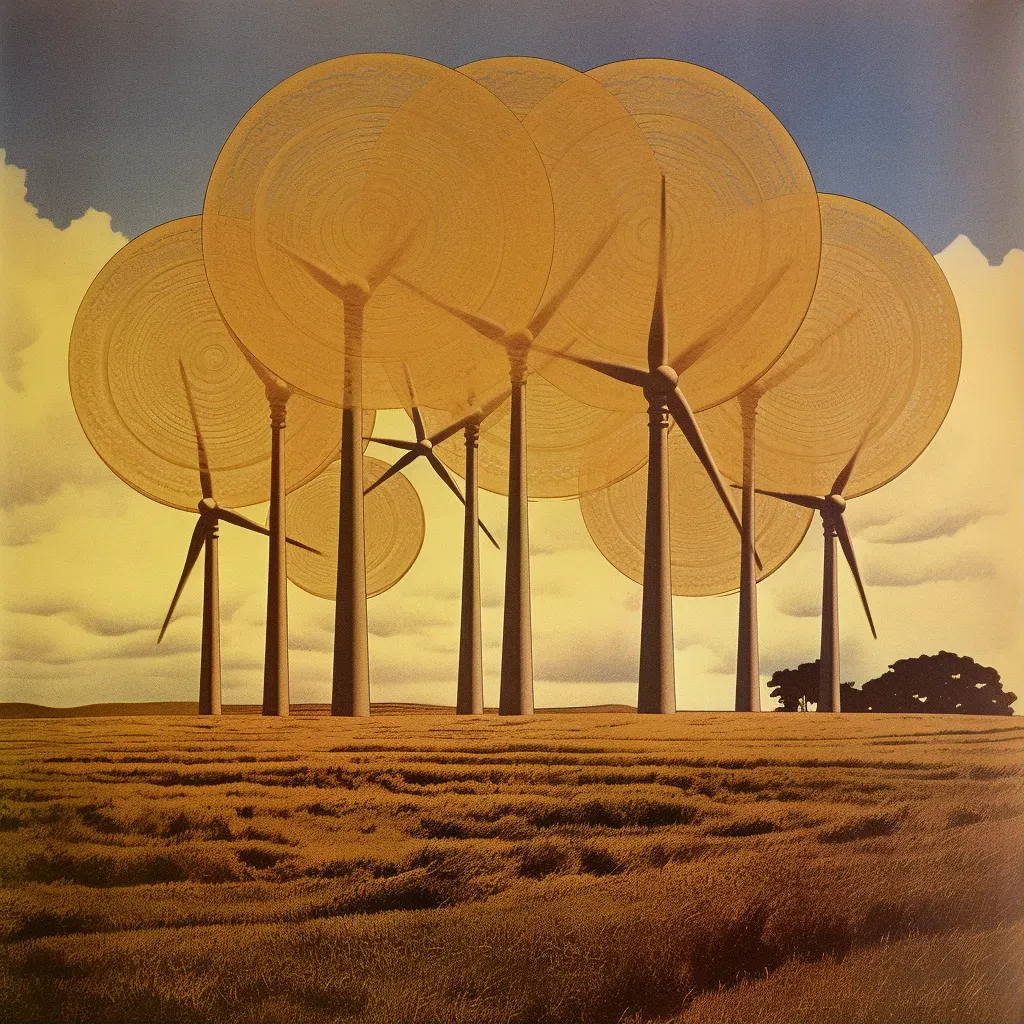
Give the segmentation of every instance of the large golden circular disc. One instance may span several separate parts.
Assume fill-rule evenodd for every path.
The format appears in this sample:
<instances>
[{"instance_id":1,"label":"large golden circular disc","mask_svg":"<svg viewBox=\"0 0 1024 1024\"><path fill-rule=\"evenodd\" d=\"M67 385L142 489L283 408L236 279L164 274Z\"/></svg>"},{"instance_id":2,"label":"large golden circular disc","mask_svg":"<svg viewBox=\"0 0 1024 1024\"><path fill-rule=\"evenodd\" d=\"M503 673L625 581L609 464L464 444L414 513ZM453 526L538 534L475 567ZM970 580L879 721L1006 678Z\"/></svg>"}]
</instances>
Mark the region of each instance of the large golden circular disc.
<instances>
[{"instance_id":1,"label":"large golden circular disc","mask_svg":"<svg viewBox=\"0 0 1024 1024\"><path fill-rule=\"evenodd\" d=\"M669 436L669 469L672 593L678 596L709 596L732 592L740 586L740 536L702 466L683 437L674 429ZM595 544L608 561L631 580L643 583L647 486L647 465L621 481L580 499L585 524ZM784 563L800 544L813 516L813 511L773 498L758 495L755 502L755 546L763 566L757 577L763 579Z\"/></svg>"},{"instance_id":2,"label":"large golden circular disc","mask_svg":"<svg viewBox=\"0 0 1024 1024\"><path fill-rule=\"evenodd\" d=\"M362 404L377 408L400 407L386 363L417 360L440 361L458 369L482 360L495 383L506 370L489 343L467 332L463 324L385 272L391 268L427 293L504 324L525 321L537 306L550 270L553 230L550 190L539 153L513 114L488 91L457 72L421 58L392 54L355 54L317 64L280 83L251 108L231 133L214 167L204 205L204 249L213 290L226 317L254 356L297 389L326 401L342 402L345 354L362 353ZM433 377L441 393L421 396L443 406L459 401L457 373ZM345 300L330 292L300 259L351 286ZM357 329L355 286L369 286L361 333Z\"/></svg>"},{"instance_id":3,"label":"large golden circular disc","mask_svg":"<svg viewBox=\"0 0 1024 1024\"><path fill-rule=\"evenodd\" d=\"M364 498L364 540L367 597L373 597L391 588L405 575L418 556L425 534L423 509L415 487L399 472ZM293 546L288 551L288 579L310 594L334 601L336 596L338 551L338 524L340 489L340 463L335 461L313 480L287 495L287 522L289 535L320 550L318 555ZM364 487L368 487L389 468L387 463L364 455L363 468Z\"/></svg>"},{"instance_id":4,"label":"large golden circular disc","mask_svg":"<svg viewBox=\"0 0 1024 1024\"><path fill-rule=\"evenodd\" d=\"M604 349L645 351L657 273L660 172L653 153L637 123L609 91L592 78L564 65L532 57L498 57L467 64L459 70L489 89L517 114L543 158L551 187L555 227L554 253L545 293L540 303L541 319L508 327L530 327L540 346L565 350L584 334ZM591 384L595 373L570 362L559 361L557 377L574 376L583 392ZM531 363L538 367L551 360L538 347L531 350ZM546 316L549 306L558 311Z\"/></svg>"},{"instance_id":5,"label":"large golden circular disc","mask_svg":"<svg viewBox=\"0 0 1024 1024\"><path fill-rule=\"evenodd\" d=\"M850 497L875 489L905 470L928 445L949 409L958 380L961 354L960 324L953 294L938 264L917 237L891 216L865 203L839 196L821 195L823 246L819 283L806 318L790 349L774 367L742 396L702 416L702 428L722 471L733 477L742 470L737 456L745 408L748 425L756 409L756 478L758 487L825 495L852 454L861 446L843 494Z\"/></svg>"},{"instance_id":6,"label":"large golden circular disc","mask_svg":"<svg viewBox=\"0 0 1024 1024\"><path fill-rule=\"evenodd\" d=\"M636 120L666 178L667 197L667 252L666 311L669 361L679 374L681 388L695 412L713 406L738 393L776 360L788 344L806 312L814 288L820 253L820 223L813 181L797 145L767 107L735 83L707 69L673 60L641 59L609 64L589 72ZM641 411L646 402L638 390L605 378L592 381L585 392L578 389L576 374L553 363L544 375L580 399L609 408ZM647 368L646 343L638 346L634 336L582 336L573 350L579 354ZM656 216L647 224L645 237L656 245L658 225ZM627 292L633 285L628 279L621 282Z\"/></svg>"},{"instance_id":7,"label":"large golden circular disc","mask_svg":"<svg viewBox=\"0 0 1024 1024\"><path fill-rule=\"evenodd\" d=\"M215 499L225 507L247 506L269 498L271 441L270 410L265 386L223 320L209 288L202 256L200 216L167 222L134 239L115 254L91 283L77 314L69 345L69 379L74 406L88 439L106 464L131 487L164 504L193 511L202 497L196 421L205 447ZM287 487L294 487L316 475L338 450L341 433L340 410L294 395L287 402L286 459ZM194 421L181 371L187 379L195 409Z\"/></svg>"},{"instance_id":8,"label":"large golden circular disc","mask_svg":"<svg viewBox=\"0 0 1024 1024\"><path fill-rule=\"evenodd\" d=\"M648 416L598 409L571 398L537 374L530 376L526 390L527 478L529 498L571 498L597 490L629 474L647 459ZM508 399L482 423L479 436L478 479L481 488L499 494L508 494L509 444L512 400ZM464 433L460 431L434 448L447 467L460 476L465 476L466 455ZM459 416L425 409L423 413L430 434L441 429Z\"/></svg>"}]
</instances>

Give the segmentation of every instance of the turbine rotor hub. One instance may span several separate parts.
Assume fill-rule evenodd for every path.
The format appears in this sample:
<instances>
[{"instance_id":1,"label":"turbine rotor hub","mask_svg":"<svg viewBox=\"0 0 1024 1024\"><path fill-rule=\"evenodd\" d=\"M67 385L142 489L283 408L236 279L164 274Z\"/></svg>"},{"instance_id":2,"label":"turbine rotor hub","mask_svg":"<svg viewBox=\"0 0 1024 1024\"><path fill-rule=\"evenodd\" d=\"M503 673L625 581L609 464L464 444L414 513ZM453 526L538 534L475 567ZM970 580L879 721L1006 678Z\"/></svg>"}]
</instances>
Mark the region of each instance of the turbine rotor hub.
<instances>
[{"instance_id":1,"label":"turbine rotor hub","mask_svg":"<svg viewBox=\"0 0 1024 1024\"><path fill-rule=\"evenodd\" d=\"M425 452L430 452L433 447L432 441L428 438L424 438L417 442L418 447Z\"/></svg>"},{"instance_id":2,"label":"turbine rotor hub","mask_svg":"<svg viewBox=\"0 0 1024 1024\"><path fill-rule=\"evenodd\" d=\"M667 365L661 365L649 373L643 388L645 396L649 401L662 402L675 391L678 380L678 375L672 367Z\"/></svg>"},{"instance_id":3,"label":"turbine rotor hub","mask_svg":"<svg viewBox=\"0 0 1024 1024\"><path fill-rule=\"evenodd\" d=\"M198 504L198 507L200 514L208 514L216 511L218 507L216 502L213 498L203 497Z\"/></svg>"},{"instance_id":4,"label":"turbine rotor hub","mask_svg":"<svg viewBox=\"0 0 1024 1024\"><path fill-rule=\"evenodd\" d=\"M521 328L514 331L507 335L507 340L510 345L516 345L528 348L532 345L535 339L533 333L527 328Z\"/></svg>"},{"instance_id":5,"label":"turbine rotor hub","mask_svg":"<svg viewBox=\"0 0 1024 1024\"><path fill-rule=\"evenodd\" d=\"M372 290L367 280L356 275L339 279L340 289L345 302L364 302L368 300Z\"/></svg>"},{"instance_id":6,"label":"turbine rotor hub","mask_svg":"<svg viewBox=\"0 0 1024 1024\"><path fill-rule=\"evenodd\" d=\"M829 494L826 499L828 510L838 515L842 515L846 508L847 504L846 499L840 494Z\"/></svg>"}]
</instances>

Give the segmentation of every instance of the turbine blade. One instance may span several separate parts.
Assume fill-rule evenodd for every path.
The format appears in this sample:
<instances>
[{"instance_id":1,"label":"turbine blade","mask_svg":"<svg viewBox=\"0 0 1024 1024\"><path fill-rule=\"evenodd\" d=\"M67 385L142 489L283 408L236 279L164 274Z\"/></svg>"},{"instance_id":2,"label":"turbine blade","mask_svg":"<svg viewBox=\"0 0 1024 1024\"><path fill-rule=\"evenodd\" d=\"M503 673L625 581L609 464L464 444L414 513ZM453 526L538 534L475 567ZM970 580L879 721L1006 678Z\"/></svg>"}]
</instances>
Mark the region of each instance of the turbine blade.
<instances>
[{"instance_id":1,"label":"turbine blade","mask_svg":"<svg viewBox=\"0 0 1024 1024\"><path fill-rule=\"evenodd\" d=\"M364 497L414 461L421 453L420 449L408 452L393 464L374 482L364 489Z\"/></svg>"},{"instance_id":2,"label":"turbine blade","mask_svg":"<svg viewBox=\"0 0 1024 1024\"><path fill-rule=\"evenodd\" d=\"M482 423L506 401L511 394L511 388L507 388L482 406L474 410L449 424L430 438L432 444L436 446L472 423Z\"/></svg>"},{"instance_id":3,"label":"turbine blade","mask_svg":"<svg viewBox=\"0 0 1024 1024\"><path fill-rule=\"evenodd\" d=\"M392 251L367 277L371 292L377 288L388 275L392 274L393 270L405 255L419 226L419 220L410 225L403 235L397 246Z\"/></svg>"},{"instance_id":4,"label":"turbine blade","mask_svg":"<svg viewBox=\"0 0 1024 1024\"><path fill-rule=\"evenodd\" d=\"M765 489L755 488L756 493L763 494L770 496L821 512L825 508L825 503L824 499L814 496L786 492L778 492Z\"/></svg>"},{"instance_id":5,"label":"turbine blade","mask_svg":"<svg viewBox=\"0 0 1024 1024\"><path fill-rule=\"evenodd\" d=\"M232 510L218 507L215 512L217 519L244 529L266 536L270 536L270 532L268 528L262 526Z\"/></svg>"},{"instance_id":6,"label":"turbine blade","mask_svg":"<svg viewBox=\"0 0 1024 1024\"><path fill-rule=\"evenodd\" d=\"M259 534L265 536L270 536L270 530L232 510L218 507L215 514L219 520ZM286 542L316 554L322 554L322 551L290 537L285 536Z\"/></svg>"},{"instance_id":7,"label":"turbine blade","mask_svg":"<svg viewBox=\"0 0 1024 1024\"><path fill-rule=\"evenodd\" d=\"M667 402L670 413L703 466L738 531L742 534L742 524L728 491L726 484L720 474L692 413L681 391L677 387L668 397Z\"/></svg>"},{"instance_id":8,"label":"turbine blade","mask_svg":"<svg viewBox=\"0 0 1024 1024\"><path fill-rule=\"evenodd\" d=\"M318 263L304 256L278 240L271 239L271 243L299 264L325 289L341 301L345 301L345 295L342 283L336 276Z\"/></svg>"},{"instance_id":9,"label":"turbine blade","mask_svg":"<svg viewBox=\"0 0 1024 1024\"><path fill-rule=\"evenodd\" d=\"M286 536L286 541L287 543L318 555L324 555L321 550L306 544L293 538Z\"/></svg>"},{"instance_id":10,"label":"turbine blade","mask_svg":"<svg viewBox=\"0 0 1024 1024\"><path fill-rule=\"evenodd\" d=\"M395 279L428 301L461 320L484 337L504 346L506 338L506 332L503 326L479 315L458 308L430 295L411 282L397 274L392 274Z\"/></svg>"},{"instance_id":11,"label":"turbine blade","mask_svg":"<svg viewBox=\"0 0 1024 1024\"><path fill-rule=\"evenodd\" d=\"M481 423L501 407L510 397L513 389L510 386L484 404L479 410Z\"/></svg>"},{"instance_id":12,"label":"turbine blade","mask_svg":"<svg viewBox=\"0 0 1024 1024\"><path fill-rule=\"evenodd\" d=\"M429 462L441 478L465 506L466 504L465 498L445 466L434 453L430 452L427 456ZM478 518L477 522L480 528L496 549L500 550L500 545L483 521Z\"/></svg>"},{"instance_id":13,"label":"turbine blade","mask_svg":"<svg viewBox=\"0 0 1024 1024\"><path fill-rule=\"evenodd\" d=\"M234 341L249 364L264 385L278 388L284 391L290 390L288 386L272 373L249 352L242 344L236 333L224 321L224 328Z\"/></svg>"},{"instance_id":14,"label":"turbine blade","mask_svg":"<svg viewBox=\"0 0 1024 1024\"><path fill-rule=\"evenodd\" d=\"M842 494L848 483L853 471L856 462L877 421L888 397L883 393L868 419L867 425L853 453L834 481L831 493L836 494Z\"/></svg>"},{"instance_id":15,"label":"turbine blade","mask_svg":"<svg viewBox=\"0 0 1024 1024\"><path fill-rule=\"evenodd\" d=\"M842 468L833 483L830 494L841 494L848 483L860 453L870 433L873 426L873 421L861 438L858 444L847 463Z\"/></svg>"},{"instance_id":16,"label":"turbine blade","mask_svg":"<svg viewBox=\"0 0 1024 1024\"><path fill-rule=\"evenodd\" d=\"M436 446L466 427L478 420L479 416L479 411L474 409L473 411L452 422L430 437L431 444Z\"/></svg>"},{"instance_id":17,"label":"turbine blade","mask_svg":"<svg viewBox=\"0 0 1024 1024\"><path fill-rule=\"evenodd\" d=\"M206 540L207 526L205 519L201 516L194 529L186 556L183 569L166 616L159 633L157 643L160 643L168 626L181 594Z\"/></svg>"},{"instance_id":18,"label":"turbine blade","mask_svg":"<svg viewBox=\"0 0 1024 1024\"><path fill-rule=\"evenodd\" d=\"M484 523L482 519L478 519L477 521L480 528L497 550L500 550L500 545L491 532Z\"/></svg>"},{"instance_id":19,"label":"turbine blade","mask_svg":"<svg viewBox=\"0 0 1024 1024\"><path fill-rule=\"evenodd\" d=\"M551 355L564 358L631 385L643 387L649 376L648 372L637 368L576 355L568 351L560 351L535 344L534 348Z\"/></svg>"},{"instance_id":20,"label":"turbine blade","mask_svg":"<svg viewBox=\"0 0 1024 1024\"><path fill-rule=\"evenodd\" d=\"M775 372L773 367L749 389L756 392L759 397L783 383L797 372L813 358L820 351L821 347L847 327L854 320L863 313L859 308L849 315L817 343L788 365Z\"/></svg>"},{"instance_id":21,"label":"turbine blade","mask_svg":"<svg viewBox=\"0 0 1024 1024\"><path fill-rule=\"evenodd\" d=\"M852 542L844 519L840 514L833 525L857 586L873 637L877 640L877 634L869 607L865 590L855 557Z\"/></svg>"},{"instance_id":22,"label":"turbine blade","mask_svg":"<svg viewBox=\"0 0 1024 1024\"><path fill-rule=\"evenodd\" d=\"M408 450L409 451L414 450L417 446L416 442L398 439L388 438L383 438L371 436L366 440L398 449Z\"/></svg>"},{"instance_id":23,"label":"turbine blade","mask_svg":"<svg viewBox=\"0 0 1024 1024\"><path fill-rule=\"evenodd\" d=\"M423 440L426 435L425 427L422 418L419 408L414 405L411 409L411 413L417 440Z\"/></svg>"},{"instance_id":24,"label":"turbine blade","mask_svg":"<svg viewBox=\"0 0 1024 1024\"><path fill-rule=\"evenodd\" d=\"M422 418L418 406L418 402L409 367L406 362L403 366L410 402L411 415L413 422L417 441L423 440L426 435Z\"/></svg>"},{"instance_id":25,"label":"turbine blade","mask_svg":"<svg viewBox=\"0 0 1024 1024\"><path fill-rule=\"evenodd\" d=\"M664 295L667 272L666 211L666 180L662 174L659 237L659 255L657 284L648 342L648 369L652 372L668 360L667 335L664 304L665 300Z\"/></svg>"},{"instance_id":26,"label":"turbine blade","mask_svg":"<svg viewBox=\"0 0 1024 1024\"><path fill-rule=\"evenodd\" d=\"M584 258L558 291L537 311L528 326L534 338L538 337L553 317L559 308L603 250L621 222L621 217L612 223L589 250Z\"/></svg>"},{"instance_id":27,"label":"turbine blade","mask_svg":"<svg viewBox=\"0 0 1024 1024\"><path fill-rule=\"evenodd\" d=\"M680 375L690 368L718 342L728 337L733 328L750 319L783 279L794 261L790 260L766 280L755 286L739 304L731 309L700 336L695 343L679 355L671 364L676 371Z\"/></svg>"},{"instance_id":28,"label":"turbine blade","mask_svg":"<svg viewBox=\"0 0 1024 1024\"><path fill-rule=\"evenodd\" d=\"M461 491L451 476L447 469L433 451L428 451L426 456L428 461L438 475L463 504L465 504L465 498Z\"/></svg>"},{"instance_id":29,"label":"turbine blade","mask_svg":"<svg viewBox=\"0 0 1024 1024\"><path fill-rule=\"evenodd\" d=\"M201 491L203 498L213 499L212 479L209 468L208 456L198 419L191 388L189 384L183 362L179 358L179 368L191 417L196 435Z\"/></svg>"}]
</instances>

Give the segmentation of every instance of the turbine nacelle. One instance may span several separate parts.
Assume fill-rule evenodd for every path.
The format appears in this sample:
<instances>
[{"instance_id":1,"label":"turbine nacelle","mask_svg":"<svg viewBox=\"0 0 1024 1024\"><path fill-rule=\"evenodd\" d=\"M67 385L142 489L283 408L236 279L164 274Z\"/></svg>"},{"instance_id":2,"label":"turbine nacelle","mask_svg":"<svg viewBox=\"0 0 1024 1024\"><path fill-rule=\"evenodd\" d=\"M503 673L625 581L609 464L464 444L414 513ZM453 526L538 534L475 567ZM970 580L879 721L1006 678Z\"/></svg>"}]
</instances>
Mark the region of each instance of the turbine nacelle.
<instances>
[{"instance_id":1,"label":"turbine nacelle","mask_svg":"<svg viewBox=\"0 0 1024 1024\"><path fill-rule=\"evenodd\" d=\"M326 290L344 303L366 304L375 288L368 279L356 274L337 274L312 259L305 256L279 240L271 239L272 244L287 255Z\"/></svg>"},{"instance_id":2,"label":"turbine nacelle","mask_svg":"<svg viewBox=\"0 0 1024 1024\"><path fill-rule=\"evenodd\" d=\"M527 326L510 332L506 334L503 344L511 358L526 358L534 343L534 334Z\"/></svg>"},{"instance_id":3,"label":"turbine nacelle","mask_svg":"<svg viewBox=\"0 0 1024 1024\"><path fill-rule=\"evenodd\" d=\"M844 513L847 506L847 500L840 494L830 494L823 499L823 504L822 509L823 513L840 516Z\"/></svg>"},{"instance_id":4,"label":"turbine nacelle","mask_svg":"<svg viewBox=\"0 0 1024 1024\"><path fill-rule=\"evenodd\" d=\"M643 387L644 394L647 399L657 403L664 402L676 389L678 381L678 374L670 365L662 364L649 373Z\"/></svg>"},{"instance_id":5,"label":"turbine nacelle","mask_svg":"<svg viewBox=\"0 0 1024 1024\"><path fill-rule=\"evenodd\" d=\"M371 286L365 278L358 276L337 277L336 294L346 302L365 302L369 299L372 292Z\"/></svg>"},{"instance_id":6,"label":"turbine nacelle","mask_svg":"<svg viewBox=\"0 0 1024 1024\"><path fill-rule=\"evenodd\" d=\"M533 344L534 340L534 333L527 327L512 331L508 334L507 339L510 344L519 344L527 347Z\"/></svg>"}]
</instances>

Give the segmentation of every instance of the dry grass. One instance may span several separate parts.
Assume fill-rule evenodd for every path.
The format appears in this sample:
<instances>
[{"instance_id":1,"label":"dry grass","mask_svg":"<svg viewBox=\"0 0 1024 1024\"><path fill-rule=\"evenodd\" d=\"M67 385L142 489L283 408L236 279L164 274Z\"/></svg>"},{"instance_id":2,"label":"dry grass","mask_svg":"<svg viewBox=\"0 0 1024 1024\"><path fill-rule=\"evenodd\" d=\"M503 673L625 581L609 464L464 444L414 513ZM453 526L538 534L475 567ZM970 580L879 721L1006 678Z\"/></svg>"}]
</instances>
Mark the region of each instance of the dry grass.
<instances>
[{"instance_id":1,"label":"dry grass","mask_svg":"<svg viewBox=\"0 0 1024 1024\"><path fill-rule=\"evenodd\" d=\"M763 980L742 982L737 987L697 998L675 1024L775 1024L782 1020L798 1024L818 1024L825 1019L836 1024L873 1024L882 1020L913 1024L943 1020L952 1024L1018 1024L1024 1014L1020 961L1011 954L1024 948L1024 927L1020 925L983 932L950 931L936 936L915 936L855 951L840 960L831 955L819 963L791 962ZM828 1006L827 1019L822 1013L823 1003Z\"/></svg>"},{"instance_id":2,"label":"dry grass","mask_svg":"<svg viewBox=\"0 0 1024 1024\"><path fill-rule=\"evenodd\" d=\"M667 719L607 713L511 719L381 715L362 722L310 716L277 721L256 716L23 719L9 724L0 775L0 930L8 947L0 973L0 1019L15 1021L447 1022L794 1021L1008 1022L1020 1007L1024 860L1024 727L1012 720L930 716L680 715Z\"/></svg>"}]
</instances>

